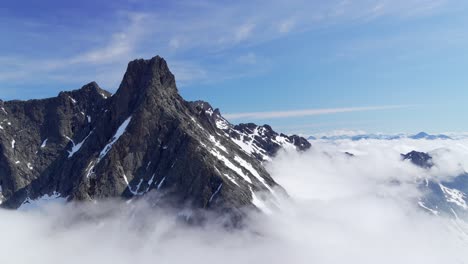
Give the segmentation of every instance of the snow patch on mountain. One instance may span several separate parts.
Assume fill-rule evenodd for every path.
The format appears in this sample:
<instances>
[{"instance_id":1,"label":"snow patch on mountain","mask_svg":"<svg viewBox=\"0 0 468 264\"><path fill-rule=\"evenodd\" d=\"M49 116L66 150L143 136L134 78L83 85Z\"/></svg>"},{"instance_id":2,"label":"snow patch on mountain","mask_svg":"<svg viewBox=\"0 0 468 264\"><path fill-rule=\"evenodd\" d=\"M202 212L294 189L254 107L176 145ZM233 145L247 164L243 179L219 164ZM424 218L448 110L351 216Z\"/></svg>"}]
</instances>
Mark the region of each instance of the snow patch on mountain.
<instances>
[{"instance_id":1,"label":"snow patch on mountain","mask_svg":"<svg viewBox=\"0 0 468 264\"><path fill-rule=\"evenodd\" d=\"M50 195L47 194L35 199L33 199L27 198L18 209L18 210L23 211L36 210L51 204L63 204L65 203L67 199L65 197L61 197L61 193L55 192Z\"/></svg>"},{"instance_id":2,"label":"snow patch on mountain","mask_svg":"<svg viewBox=\"0 0 468 264\"><path fill-rule=\"evenodd\" d=\"M100 160L106 156L108 152L112 149L112 147L126 131L127 127L131 121L132 117L130 116L121 124L117 130L114 135L109 142L102 150L99 155L97 163L99 163Z\"/></svg>"}]
</instances>

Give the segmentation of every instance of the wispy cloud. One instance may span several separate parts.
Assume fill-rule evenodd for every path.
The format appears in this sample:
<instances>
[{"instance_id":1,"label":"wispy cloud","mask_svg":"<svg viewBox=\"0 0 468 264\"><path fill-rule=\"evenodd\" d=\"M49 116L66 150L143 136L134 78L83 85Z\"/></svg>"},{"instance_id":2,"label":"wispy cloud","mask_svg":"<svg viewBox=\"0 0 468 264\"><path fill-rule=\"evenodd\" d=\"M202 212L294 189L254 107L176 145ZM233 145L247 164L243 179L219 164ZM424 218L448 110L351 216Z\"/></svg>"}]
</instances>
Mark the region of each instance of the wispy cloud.
<instances>
[{"instance_id":1,"label":"wispy cloud","mask_svg":"<svg viewBox=\"0 0 468 264\"><path fill-rule=\"evenodd\" d=\"M290 32L293 28L295 24L295 21L291 18L289 19L283 20L283 21L279 23L278 27L278 31L281 33L286 33Z\"/></svg>"},{"instance_id":2,"label":"wispy cloud","mask_svg":"<svg viewBox=\"0 0 468 264\"><path fill-rule=\"evenodd\" d=\"M252 34L255 27L255 25L251 23L250 23L243 25L238 28L235 33L234 39L238 42L242 41L248 38Z\"/></svg>"},{"instance_id":3,"label":"wispy cloud","mask_svg":"<svg viewBox=\"0 0 468 264\"><path fill-rule=\"evenodd\" d=\"M56 42L64 41L61 54L48 50L35 49L33 54L20 55L3 49L1 56L16 57L16 65L0 65L0 85L32 83L39 78L68 81L62 70L72 71L75 76L83 76L84 82L95 78L97 72L106 79L95 81L107 83L119 82L104 76L117 76L116 72L121 72L129 59L162 54L171 61L184 61L192 65L199 65L199 69L191 69L191 73L211 71L210 67L222 75L237 76L244 76L253 72L263 72L258 62L259 57L250 55L249 48L298 32L309 31L331 25L360 21L366 22L383 16L404 17L425 15L436 12L444 6L446 0L391 0L370 1L366 0L348 1L337 0L323 1L292 0L287 6L280 0L265 1L261 0L221 4L216 1L205 1L195 4L189 1L183 1L169 4L163 9L150 1L143 0L135 2L134 12L119 10L107 14L108 18L95 25L89 23L78 31L64 30L51 41ZM22 27L17 31L25 36L32 33L43 36L51 29L44 26L44 32L35 32ZM185 74L183 82L198 81L205 75ZM67 49L69 39L80 40L79 52L74 48ZM246 62L235 69L229 62ZM209 59L228 62L211 65ZM15 25L17 23L8 23L8 19L17 19L5 17L5 23ZM39 23L43 21L29 21L29 23ZM97 35L99 42L92 38ZM244 58L238 54L248 54Z\"/></svg>"},{"instance_id":4,"label":"wispy cloud","mask_svg":"<svg viewBox=\"0 0 468 264\"><path fill-rule=\"evenodd\" d=\"M378 106L358 107L336 108L310 109L283 111L257 112L233 113L224 114L223 116L228 119L232 120L239 119L275 119L279 118L300 117L322 115L341 113L357 112L372 111L385 110L394 109L398 109L410 107L410 105L390 105L388 106Z\"/></svg>"},{"instance_id":5,"label":"wispy cloud","mask_svg":"<svg viewBox=\"0 0 468 264\"><path fill-rule=\"evenodd\" d=\"M94 64L105 63L110 63L123 58L127 59L135 50L136 46L144 33L144 23L148 16L146 13L132 13L128 15L128 26L119 32L112 34L107 44L101 47L87 51L74 57L69 60L70 64L79 63L90 63Z\"/></svg>"},{"instance_id":6,"label":"wispy cloud","mask_svg":"<svg viewBox=\"0 0 468 264\"><path fill-rule=\"evenodd\" d=\"M256 64L257 60L257 56L253 52L249 52L249 53L239 56L239 58L237 60L238 63L245 64Z\"/></svg>"}]
</instances>

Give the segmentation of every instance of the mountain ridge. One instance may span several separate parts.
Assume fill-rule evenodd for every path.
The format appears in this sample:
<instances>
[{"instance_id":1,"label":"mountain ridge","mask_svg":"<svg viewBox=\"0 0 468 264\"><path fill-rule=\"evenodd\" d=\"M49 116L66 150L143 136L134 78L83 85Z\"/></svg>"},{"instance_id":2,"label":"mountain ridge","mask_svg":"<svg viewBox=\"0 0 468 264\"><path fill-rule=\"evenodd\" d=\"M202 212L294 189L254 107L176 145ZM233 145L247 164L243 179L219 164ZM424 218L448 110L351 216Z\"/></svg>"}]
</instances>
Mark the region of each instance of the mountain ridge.
<instances>
[{"instance_id":1,"label":"mountain ridge","mask_svg":"<svg viewBox=\"0 0 468 264\"><path fill-rule=\"evenodd\" d=\"M149 60L139 59L130 62L117 92L112 95L93 82L71 92L62 92L56 97L38 100L0 102L2 121L0 131L0 200L4 207L15 208L46 195L64 197L71 201L93 200L120 197L127 200L143 196L148 193L164 190L164 196L174 204L200 208L234 211L244 207L263 207L262 201L255 192L264 192L272 194L277 190L284 192L263 167L261 157L242 148L242 139L233 139L228 132L236 131L232 125L220 115L220 111L201 107L199 103L185 101L178 92L175 79L163 58L156 56ZM265 157L271 157L286 143L296 146L295 142L301 142L297 150L304 150L311 147L304 138L278 134L269 127L274 138L283 142L274 142L274 149L261 151ZM224 130L218 126L221 121L226 126ZM218 120L211 119L213 110Z\"/></svg>"}]
</instances>

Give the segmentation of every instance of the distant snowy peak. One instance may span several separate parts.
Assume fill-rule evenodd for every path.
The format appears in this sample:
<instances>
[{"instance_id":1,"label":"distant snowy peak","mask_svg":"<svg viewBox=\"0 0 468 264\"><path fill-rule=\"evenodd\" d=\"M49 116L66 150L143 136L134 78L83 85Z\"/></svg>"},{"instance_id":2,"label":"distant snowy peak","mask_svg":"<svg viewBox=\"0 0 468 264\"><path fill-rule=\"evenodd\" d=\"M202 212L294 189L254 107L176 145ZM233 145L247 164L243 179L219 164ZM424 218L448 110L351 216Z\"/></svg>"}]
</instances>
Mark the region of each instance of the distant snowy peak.
<instances>
[{"instance_id":1,"label":"distant snowy peak","mask_svg":"<svg viewBox=\"0 0 468 264\"><path fill-rule=\"evenodd\" d=\"M427 140L451 140L452 138L446 135L442 134L432 135L424 132L420 132L420 133L412 135L402 134L389 135L385 134L369 134L347 135L343 135L323 136L319 138L322 140L331 140L329 141L338 140L350 140L354 141L365 140L389 140L406 139L404 138L418 140L424 139ZM307 139L311 140L315 140L318 138L311 136Z\"/></svg>"},{"instance_id":2,"label":"distant snowy peak","mask_svg":"<svg viewBox=\"0 0 468 264\"><path fill-rule=\"evenodd\" d=\"M213 109L209 103L202 101L191 102L193 108L198 110L200 114L204 114L212 125L214 127L230 137L232 141L238 145L245 152L251 155L260 161L268 161L282 148L300 151L304 151L310 148L311 146L310 142L305 138L295 135L290 136L280 133L275 132L269 125L257 125L253 123L242 123L237 125L233 125L223 117L218 109Z\"/></svg>"}]
</instances>

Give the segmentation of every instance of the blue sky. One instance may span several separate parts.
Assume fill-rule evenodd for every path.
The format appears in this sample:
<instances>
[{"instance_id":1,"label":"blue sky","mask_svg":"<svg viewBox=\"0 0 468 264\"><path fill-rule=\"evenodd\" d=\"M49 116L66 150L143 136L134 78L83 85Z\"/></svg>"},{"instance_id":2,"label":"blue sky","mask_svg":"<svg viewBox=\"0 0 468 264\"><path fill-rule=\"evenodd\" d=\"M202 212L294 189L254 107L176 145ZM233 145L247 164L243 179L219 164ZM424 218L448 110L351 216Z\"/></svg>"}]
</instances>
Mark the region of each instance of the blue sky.
<instances>
[{"instance_id":1,"label":"blue sky","mask_svg":"<svg viewBox=\"0 0 468 264\"><path fill-rule=\"evenodd\" d=\"M348 0L236 1L151 1L145 0L87 1L3 1L0 5L0 98L5 100L53 97L60 91L76 89L93 80L109 91L115 92L129 60L160 55L166 59L175 75L180 92L188 100L202 99L221 109L233 123L244 122L267 123L281 131L308 134L331 130L361 130L386 133L427 131L431 132L468 131L466 99L468 99L468 5L467 1L431 0Z\"/></svg>"}]
</instances>

